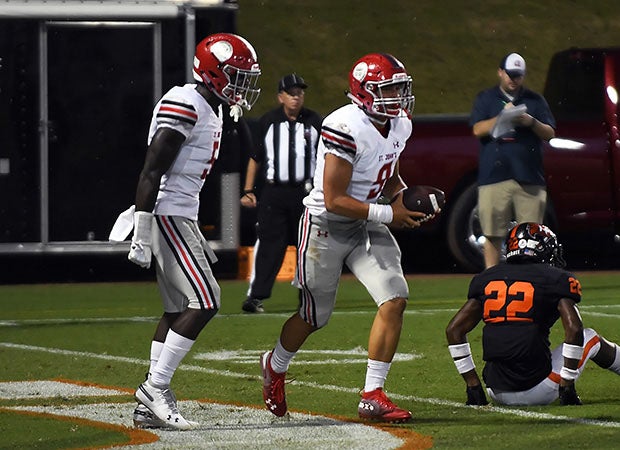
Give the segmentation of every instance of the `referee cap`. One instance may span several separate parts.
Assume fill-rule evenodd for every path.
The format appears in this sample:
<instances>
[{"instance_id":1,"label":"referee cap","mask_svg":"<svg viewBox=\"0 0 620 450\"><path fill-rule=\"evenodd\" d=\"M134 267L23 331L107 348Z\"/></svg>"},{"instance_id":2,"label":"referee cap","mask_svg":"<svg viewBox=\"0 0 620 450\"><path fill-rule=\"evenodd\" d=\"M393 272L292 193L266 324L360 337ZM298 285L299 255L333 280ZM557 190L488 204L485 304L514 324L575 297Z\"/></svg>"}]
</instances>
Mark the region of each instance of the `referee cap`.
<instances>
[{"instance_id":1,"label":"referee cap","mask_svg":"<svg viewBox=\"0 0 620 450\"><path fill-rule=\"evenodd\" d=\"M500 63L500 69L502 69L507 73L510 78L514 78L519 77L525 75L526 69L526 65L525 61L523 57L517 53L510 53L503 58Z\"/></svg>"},{"instance_id":2,"label":"referee cap","mask_svg":"<svg viewBox=\"0 0 620 450\"><path fill-rule=\"evenodd\" d=\"M281 78L278 84L278 92L287 91L294 87L299 87L305 89L308 87L303 78L297 74L293 73L294 74L288 74Z\"/></svg>"}]
</instances>

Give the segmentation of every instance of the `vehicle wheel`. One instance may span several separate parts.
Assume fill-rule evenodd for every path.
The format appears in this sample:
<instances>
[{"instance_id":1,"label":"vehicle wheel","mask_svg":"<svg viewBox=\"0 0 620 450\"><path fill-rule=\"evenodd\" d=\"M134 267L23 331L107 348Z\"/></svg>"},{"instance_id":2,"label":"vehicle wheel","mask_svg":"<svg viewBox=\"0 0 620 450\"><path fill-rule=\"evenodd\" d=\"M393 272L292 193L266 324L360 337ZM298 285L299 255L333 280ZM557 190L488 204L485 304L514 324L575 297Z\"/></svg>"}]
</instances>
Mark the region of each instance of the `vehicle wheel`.
<instances>
[{"instance_id":1,"label":"vehicle wheel","mask_svg":"<svg viewBox=\"0 0 620 450\"><path fill-rule=\"evenodd\" d=\"M477 191L477 184L473 184L466 188L463 192L456 200L449 216L446 229L447 235L448 248L458 263L466 270L472 272L480 272L484 267L483 245L484 241L479 221L477 203L478 192Z\"/></svg>"},{"instance_id":2,"label":"vehicle wheel","mask_svg":"<svg viewBox=\"0 0 620 450\"><path fill-rule=\"evenodd\" d=\"M472 272L479 272L484 269L484 262L483 247L485 240L481 228L478 213L478 186L474 183L465 189L456 201L447 222L446 228L448 248L453 256L463 269ZM557 228L551 200L547 198L547 205L543 222L552 228ZM518 224L514 217L509 223L506 233ZM504 261L504 247L500 259Z\"/></svg>"}]
</instances>

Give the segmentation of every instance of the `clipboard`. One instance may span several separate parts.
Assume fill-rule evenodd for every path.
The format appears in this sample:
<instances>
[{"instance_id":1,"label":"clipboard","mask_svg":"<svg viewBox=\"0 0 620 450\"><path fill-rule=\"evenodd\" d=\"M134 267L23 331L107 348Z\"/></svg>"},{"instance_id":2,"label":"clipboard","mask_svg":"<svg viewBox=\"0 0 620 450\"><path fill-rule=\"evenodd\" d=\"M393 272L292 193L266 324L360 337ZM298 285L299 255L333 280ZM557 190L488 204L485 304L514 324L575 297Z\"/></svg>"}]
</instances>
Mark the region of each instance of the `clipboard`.
<instances>
[{"instance_id":1,"label":"clipboard","mask_svg":"<svg viewBox=\"0 0 620 450\"><path fill-rule=\"evenodd\" d=\"M527 112L527 106L523 104L509 108L503 109L498 116L495 124L491 131L491 137L495 139L509 132L514 131L514 127L513 120L523 114Z\"/></svg>"}]
</instances>

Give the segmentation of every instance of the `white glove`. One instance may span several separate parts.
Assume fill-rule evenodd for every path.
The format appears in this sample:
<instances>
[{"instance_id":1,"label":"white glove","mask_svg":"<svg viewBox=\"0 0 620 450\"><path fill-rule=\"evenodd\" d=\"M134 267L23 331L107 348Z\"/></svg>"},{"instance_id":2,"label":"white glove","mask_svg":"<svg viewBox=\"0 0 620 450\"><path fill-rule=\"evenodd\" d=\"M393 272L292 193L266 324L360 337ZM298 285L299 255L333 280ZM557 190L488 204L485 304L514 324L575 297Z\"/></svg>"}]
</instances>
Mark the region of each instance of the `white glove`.
<instances>
[{"instance_id":1,"label":"white glove","mask_svg":"<svg viewBox=\"0 0 620 450\"><path fill-rule=\"evenodd\" d=\"M153 218L153 214L145 211L136 211L134 214L134 232L128 257L130 261L144 268L149 268L151 263L152 256L151 243L151 229Z\"/></svg>"},{"instance_id":2,"label":"white glove","mask_svg":"<svg viewBox=\"0 0 620 450\"><path fill-rule=\"evenodd\" d=\"M243 113L243 111L242 107L236 104L230 106L230 117L232 117L234 121L234 122L238 122L240 117L242 117Z\"/></svg>"}]
</instances>

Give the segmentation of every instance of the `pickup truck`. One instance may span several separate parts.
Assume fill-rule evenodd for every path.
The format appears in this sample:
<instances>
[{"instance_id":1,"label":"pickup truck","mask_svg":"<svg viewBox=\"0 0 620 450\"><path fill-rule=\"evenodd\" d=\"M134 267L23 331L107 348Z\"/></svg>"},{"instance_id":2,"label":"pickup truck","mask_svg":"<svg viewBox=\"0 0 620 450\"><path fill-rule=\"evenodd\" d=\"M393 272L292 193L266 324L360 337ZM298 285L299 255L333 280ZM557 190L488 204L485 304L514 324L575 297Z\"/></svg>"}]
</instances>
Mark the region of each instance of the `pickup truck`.
<instances>
[{"instance_id":1,"label":"pickup truck","mask_svg":"<svg viewBox=\"0 0 620 450\"><path fill-rule=\"evenodd\" d=\"M573 48L558 52L551 59L543 94L548 102L557 122L556 137L544 145L544 157L548 194L548 205L544 221L558 234L559 240L589 237L595 235L606 236L617 242L620 223L620 148L618 92L620 81L620 48ZM445 242L450 254L461 268L468 271L477 271L483 268L482 246L483 242L477 214L477 173L479 142L472 134L467 115L451 116L414 116L414 131L400 160L400 174L408 184L432 185L442 189L446 195L446 207L436 219L420 228L420 233L429 233ZM397 238L402 246L407 244L407 234L397 232Z\"/></svg>"}]
</instances>

